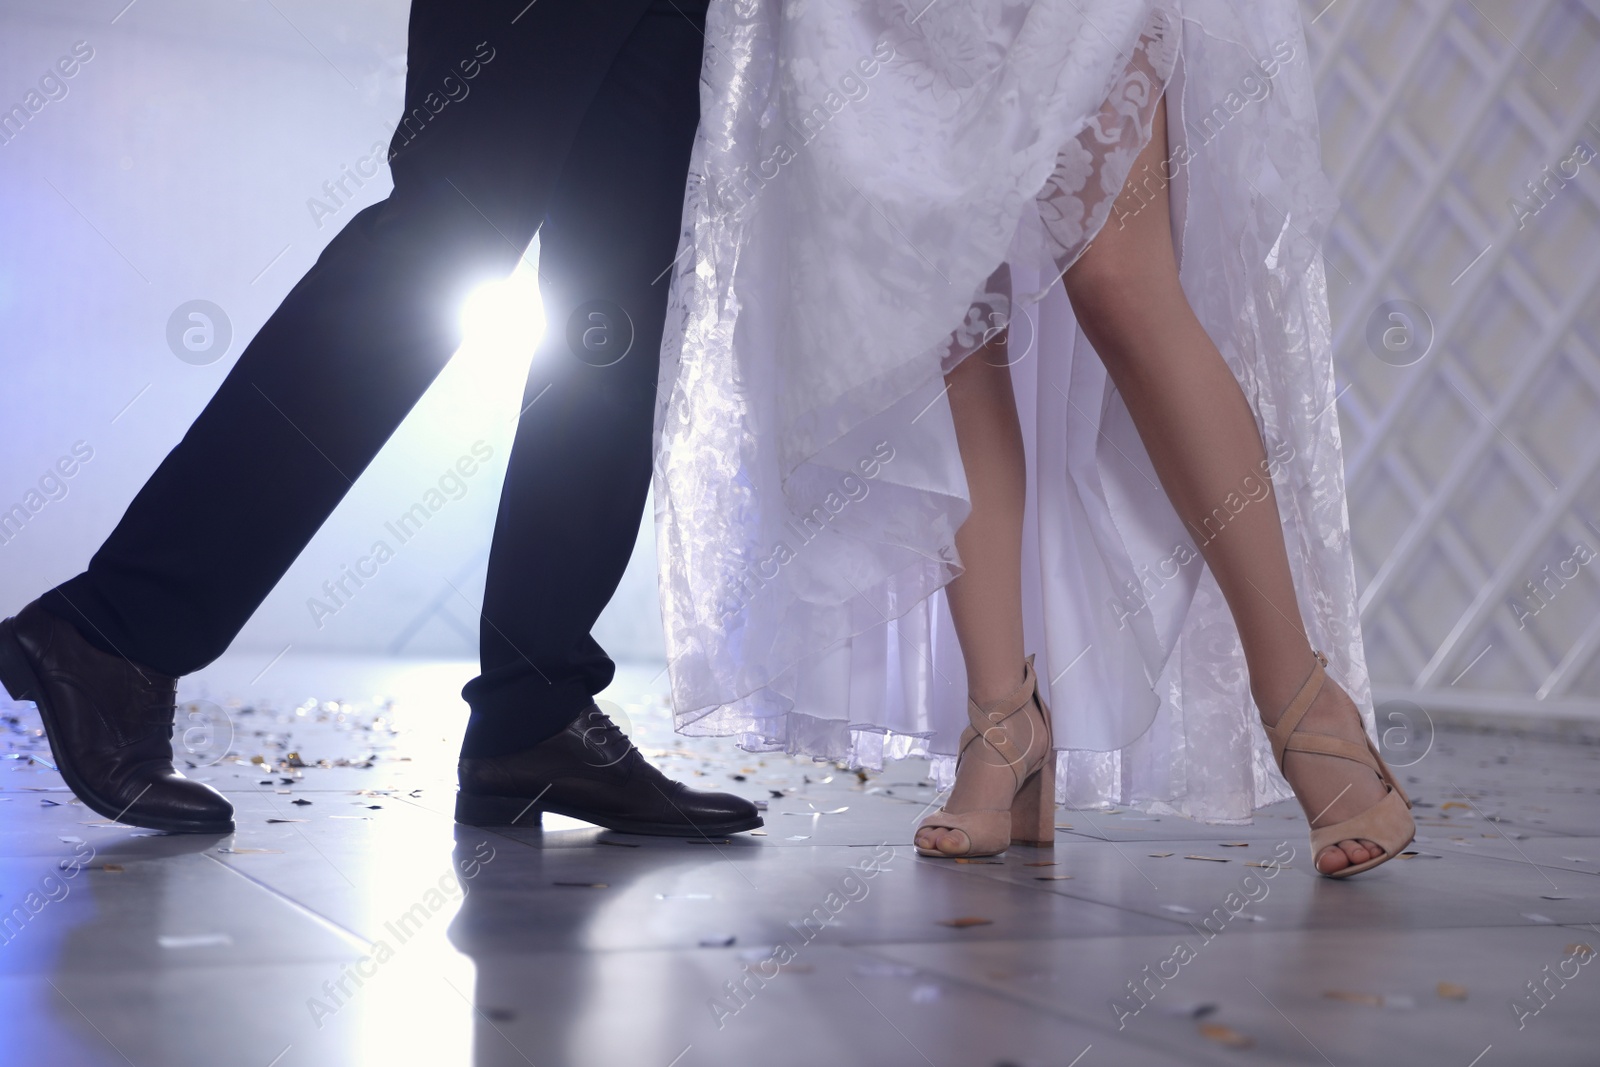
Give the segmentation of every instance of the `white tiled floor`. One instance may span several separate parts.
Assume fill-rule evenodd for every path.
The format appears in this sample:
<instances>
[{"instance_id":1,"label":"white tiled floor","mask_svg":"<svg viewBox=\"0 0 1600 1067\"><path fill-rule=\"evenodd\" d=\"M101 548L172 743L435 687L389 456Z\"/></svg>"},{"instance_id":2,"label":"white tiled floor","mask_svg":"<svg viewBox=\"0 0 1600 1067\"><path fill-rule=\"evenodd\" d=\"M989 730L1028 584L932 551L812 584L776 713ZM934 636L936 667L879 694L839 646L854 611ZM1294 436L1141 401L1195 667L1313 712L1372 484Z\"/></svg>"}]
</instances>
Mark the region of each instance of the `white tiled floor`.
<instances>
[{"instance_id":1,"label":"white tiled floor","mask_svg":"<svg viewBox=\"0 0 1600 1067\"><path fill-rule=\"evenodd\" d=\"M72 801L52 770L30 705L10 705L9 759L0 765L0 938L0 1064L201 1065L781 1065L1362 1064L1592 1064L1600 1061L1600 967L1572 963L1576 944L1600 945L1600 749L1479 734L1440 734L1430 755L1406 771L1423 823L1417 855L1346 884L1312 877L1299 813L1280 805L1249 826L1220 828L1122 813L1062 811L1055 849L1015 848L995 862L960 864L915 858L909 829L935 795L914 760L870 777L670 733L654 668L624 669L608 694L649 756L678 778L768 801L766 834L711 844L621 836L552 817L544 830L495 833L455 827L450 815L466 665L234 655L184 685L182 699L217 702L216 737L184 717L196 753L234 755L195 770L235 799L240 830L228 839L153 835L108 825ZM1248 867L1294 848L1290 870ZM1512 1002L1546 979L1544 1001ZM1193 958L1170 964L1181 941Z\"/></svg>"}]
</instances>

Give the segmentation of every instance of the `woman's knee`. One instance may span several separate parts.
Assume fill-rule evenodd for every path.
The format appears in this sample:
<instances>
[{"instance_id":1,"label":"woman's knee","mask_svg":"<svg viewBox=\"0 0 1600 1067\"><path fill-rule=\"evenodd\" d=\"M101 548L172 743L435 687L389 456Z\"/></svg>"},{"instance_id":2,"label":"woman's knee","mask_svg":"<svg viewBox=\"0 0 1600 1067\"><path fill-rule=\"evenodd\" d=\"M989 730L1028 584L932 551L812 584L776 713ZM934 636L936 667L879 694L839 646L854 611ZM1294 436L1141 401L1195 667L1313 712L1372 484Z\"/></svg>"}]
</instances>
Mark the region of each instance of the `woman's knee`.
<instances>
[{"instance_id":1,"label":"woman's knee","mask_svg":"<svg viewBox=\"0 0 1600 1067\"><path fill-rule=\"evenodd\" d=\"M1091 326L1104 330L1114 330L1148 312L1157 299L1168 291L1169 280L1164 272L1149 264L1107 250L1105 255L1095 256L1101 249L1091 248L1063 277L1063 283L1077 317L1089 332L1094 332Z\"/></svg>"}]
</instances>

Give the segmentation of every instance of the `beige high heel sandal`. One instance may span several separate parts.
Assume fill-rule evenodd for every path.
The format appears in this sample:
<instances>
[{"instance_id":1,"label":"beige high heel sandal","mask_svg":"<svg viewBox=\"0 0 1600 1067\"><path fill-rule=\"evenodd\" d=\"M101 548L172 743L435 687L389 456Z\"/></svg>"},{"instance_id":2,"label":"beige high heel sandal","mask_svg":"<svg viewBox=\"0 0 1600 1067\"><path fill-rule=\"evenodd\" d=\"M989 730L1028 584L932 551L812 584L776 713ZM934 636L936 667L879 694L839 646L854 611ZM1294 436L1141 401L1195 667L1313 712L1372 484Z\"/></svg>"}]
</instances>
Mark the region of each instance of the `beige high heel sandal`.
<instances>
[{"instance_id":1,"label":"beige high heel sandal","mask_svg":"<svg viewBox=\"0 0 1600 1067\"><path fill-rule=\"evenodd\" d=\"M1345 840L1364 840L1378 844L1384 852L1378 857L1331 872L1317 871L1325 877L1342 878L1369 870L1395 857L1415 839L1415 826L1408 797L1368 737L1364 747L1334 736L1311 732L1295 732L1326 680L1327 659L1317 650L1312 673L1274 726L1265 727L1279 768L1283 772L1287 752L1294 751L1340 757L1363 766L1379 776L1389 790L1383 799L1355 817L1310 831L1313 865L1324 849Z\"/></svg>"},{"instance_id":2,"label":"beige high heel sandal","mask_svg":"<svg viewBox=\"0 0 1600 1067\"><path fill-rule=\"evenodd\" d=\"M1038 695L1033 655L1026 659L1024 680L1013 693L982 708L969 698L968 708L969 724L961 734L957 774L971 747L981 740L1015 775L1015 792L1009 809L983 809L957 814L940 809L922 820L917 829L928 827L962 831L968 838L968 850L958 854L917 847L919 855L946 858L988 856L1002 852L1011 844L1053 846L1054 838L1055 756L1049 709ZM1019 747L1004 728L1007 720L1035 705L1042 716L1045 740L1044 753L1025 769L1022 765L1025 746Z\"/></svg>"}]
</instances>

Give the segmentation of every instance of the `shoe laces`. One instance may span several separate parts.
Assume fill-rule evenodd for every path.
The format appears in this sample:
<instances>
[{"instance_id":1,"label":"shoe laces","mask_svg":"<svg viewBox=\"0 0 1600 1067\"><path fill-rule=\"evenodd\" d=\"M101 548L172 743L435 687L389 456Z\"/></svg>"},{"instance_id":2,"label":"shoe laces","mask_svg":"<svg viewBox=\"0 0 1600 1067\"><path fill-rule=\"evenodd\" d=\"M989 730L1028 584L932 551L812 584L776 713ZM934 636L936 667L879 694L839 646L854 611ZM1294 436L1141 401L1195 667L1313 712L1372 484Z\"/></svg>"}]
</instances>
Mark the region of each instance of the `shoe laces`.
<instances>
[{"instance_id":1,"label":"shoe laces","mask_svg":"<svg viewBox=\"0 0 1600 1067\"><path fill-rule=\"evenodd\" d=\"M593 707L579 716L576 724L580 731L582 744L595 752L598 766L609 766L640 755L626 734L598 707Z\"/></svg>"},{"instance_id":2,"label":"shoe laces","mask_svg":"<svg viewBox=\"0 0 1600 1067\"><path fill-rule=\"evenodd\" d=\"M132 709L134 723L154 729L166 729L169 733L173 727L176 713L176 679L145 671L137 671L136 694Z\"/></svg>"}]
</instances>

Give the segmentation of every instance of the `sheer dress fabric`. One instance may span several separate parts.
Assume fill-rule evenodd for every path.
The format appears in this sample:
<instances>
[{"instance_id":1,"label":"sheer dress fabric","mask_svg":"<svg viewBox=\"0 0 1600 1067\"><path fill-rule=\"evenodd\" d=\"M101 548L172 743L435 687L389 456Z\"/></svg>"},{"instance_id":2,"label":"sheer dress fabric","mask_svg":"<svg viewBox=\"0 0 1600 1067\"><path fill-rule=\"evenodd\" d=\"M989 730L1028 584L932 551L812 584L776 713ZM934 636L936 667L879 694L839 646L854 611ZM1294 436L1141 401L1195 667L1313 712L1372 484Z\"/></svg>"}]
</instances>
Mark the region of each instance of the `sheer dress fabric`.
<instances>
[{"instance_id":1,"label":"sheer dress fabric","mask_svg":"<svg viewBox=\"0 0 1600 1067\"><path fill-rule=\"evenodd\" d=\"M1248 397L1264 440L1308 637L1372 723L1346 512L1321 240L1338 202L1321 166L1309 57L1295 0L993 0L929 5L920 0L712 0L701 105L663 353L655 489L661 591L675 722L682 733L736 735L746 749L815 755L873 769L910 754L932 756L936 781L948 786L965 717L966 680L942 587L961 570L953 538L970 505L942 375L1004 326L1023 428L1029 493L1024 540L1025 636L1055 721L1059 801L1074 807L1117 805L1229 823L1289 794L1256 723L1236 628L1195 546L1257 500L1262 484L1245 477L1203 530L1186 529L1167 502L1123 402L1080 329L1059 279L1110 218L1164 91L1168 100L1168 167L1131 179L1169 202L1183 290Z\"/></svg>"}]
</instances>

